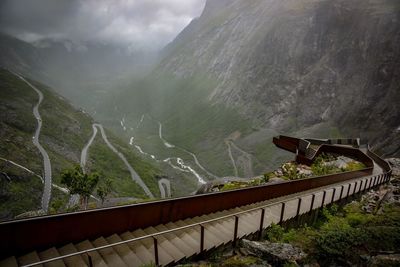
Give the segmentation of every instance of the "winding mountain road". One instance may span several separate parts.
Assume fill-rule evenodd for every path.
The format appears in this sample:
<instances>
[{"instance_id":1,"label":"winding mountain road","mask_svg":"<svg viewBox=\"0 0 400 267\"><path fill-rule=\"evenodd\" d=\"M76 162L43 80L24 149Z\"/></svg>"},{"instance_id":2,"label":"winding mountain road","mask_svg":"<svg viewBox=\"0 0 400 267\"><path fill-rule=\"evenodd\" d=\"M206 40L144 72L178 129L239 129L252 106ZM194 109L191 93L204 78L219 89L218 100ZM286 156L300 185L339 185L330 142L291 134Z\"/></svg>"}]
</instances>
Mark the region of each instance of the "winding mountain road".
<instances>
[{"instance_id":1,"label":"winding mountain road","mask_svg":"<svg viewBox=\"0 0 400 267\"><path fill-rule=\"evenodd\" d=\"M91 137L88 142L82 150L81 152L80 165L82 169L83 172L86 173L86 169L85 169L87 158L87 153L90 146L94 140L96 136L98 131L94 124L92 126L93 130L93 133Z\"/></svg>"},{"instance_id":2,"label":"winding mountain road","mask_svg":"<svg viewBox=\"0 0 400 267\"><path fill-rule=\"evenodd\" d=\"M231 159L233 167L235 174L236 177L238 177L238 169L237 167L238 165L233 157L232 152L232 148L233 148L240 152L243 155L238 157L238 163L243 167L245 174L245 176L250 177L254 176L253 169L253 162L250 154L245 151L239 147L231 140L226 140L225 142L228 147L228 154L230 159Z\"/></svg>"},{"instance_id":3,"label":"winding mountain road","mask_svg":"<svg viewBox=\"0 0 400 267\"><path fill-rule=\"evenodd\" d=\"M44 181L43 177L42 177L26 167L19 164L13 161L0 157L0 160L4 161L13 165L37 177L41 180L42 183L44 183ZM53 187L59 190L64 193L69 193L69 191L68 189L57 185L53 183L52 186Z\"/></svg>"},{"instance_id":4,"label":"winding mountain road","mask_svg":"<svg viewBox=\"0 0 400 267\"><path fill-rule=\"evenodd\" d=\"M182 158L177 157L173 157L171 158L167 158L161 161L168 163L172 168L179 170L183 172L189 172L193 174L197 179L200 184L205 184L206 182L201 175L194 170L191 166L185 164L185 163ZM204 167L200 165L196 156L192 153L191 152L170 143L162 137L162 126L161 122L157 121L150 116L148 115L150 119L158 123L159 127L159 137L160 139L163 143L165 147L170 148L175 148L190 154L195 160L196 164L203 170L211 176L216 178L216 176L208 172ZM147 153L142 150L141 147L135 144L136 149L142 154L148 156L149 156L154 160L158 162L160 161L155 158L155 156ZM177 164L181 166L182 167L179 167L175 165L170 161L175 158ZM138 126L143 122L145 115L142 115L141 119L138 125ZM132 136L129 144L134 146ZM161 190L160 193L162 194Z\"/></svg>"},{"instance_id":5,"label":"winding mountain road","mask_svg":"<svg viewBox=\"0 0 400 267\"><path fill-rule=\"evenodd\" d=\"M39 138L41 130L42 124L42 119L39 112L39 107L44 98L42 92L34 86L21 76L19 74L13 73L18 77L34 90L39 95L39 99L35 106L34 105L33 112L34 116L37 121L37 127L35 133L33 137L33 144L37 147L43 158L44 180L44 186L42 198L42 208L46 213L48 212L49 204L51 196L52 182L52 176L51 163L48 154L45 150L40 143Z\"/></svg>"},{"instance_id":6,"label":"winding mountain road","mask_svg":"<svg viewBox=\"0 0 400 267\"><path fill-rule=\"evenodd\" d=\"M200 169L206 173L211 177L215 178L215 179L219 178L219 177L209 171L204 167L201 165L196 155L193 153L184 148L178 146L170 143L162 137L162 126L161 122L157 121L157 122L159 125L159 137L161 141L162 141L167 148L176 148L192 156L196 164Z\"/></svg>"},{"instance_id":7,"label":"winding mountain road","mask_svg":"<svg viewBox=\"0 0 400 267\"><path fill-rule=\"evenodd\" d=\"M141 178L128 162L124 155L115 148L109 141L106 135L103 126L100 124L96 124L96 123L92 125L93 129L93 134L83 149L81 153L81 166L84 171L84 169L86 164L87 154L88 149L92 143L96 136L98 131L97 128L99 128L103 139L107 145L124 163L129 171L131 175L132 180L136 182L144 191L148 197L153 198L154 198L154 196L146 185Z\"/></svg>"},{"instance_id":8,"label":"winding mountain road","mask_svg":"<svg viewBox=\"0 0 400 267\"><path fill-rule=\"evenodd\" d=\"M225 141L226 146L227 144L228 150L228 154L230 159L232 163L232 165L234 169L234 173L235 177L238 177L238 171L235 160L232 154L232 151L231 146L229 141Z\"/></svg>"},{"instance_id":9,"label":"winding mountain road","mask_svg":"<svg viewBox=\"0 0 400 267\"><path fill-rule=\"evenodd\" d=\"M163 178L158 181L158 185L160 190L161 198L171 197L171 192L170 181L167 179Z\"/></svg>"}]
</instances>

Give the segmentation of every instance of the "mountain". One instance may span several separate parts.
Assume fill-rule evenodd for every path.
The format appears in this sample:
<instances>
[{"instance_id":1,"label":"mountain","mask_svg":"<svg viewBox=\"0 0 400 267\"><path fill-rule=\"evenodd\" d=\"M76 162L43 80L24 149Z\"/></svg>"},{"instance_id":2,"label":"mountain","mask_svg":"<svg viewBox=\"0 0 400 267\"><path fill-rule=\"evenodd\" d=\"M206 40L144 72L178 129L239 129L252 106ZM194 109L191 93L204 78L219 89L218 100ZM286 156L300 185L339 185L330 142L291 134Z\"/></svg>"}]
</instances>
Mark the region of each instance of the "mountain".
<instances>
[{"instance_id":1,"label":"mountain","mask_svg":"<svg viewBox=\"0 0 400 267\"><path fill-rule=\"evenodd\" d=\"M380 153L393 156L400 155L400 114L397 107L400 102L400 4L394 0L335 0L331 1L313 0L260 0L250 1L240 0L224 1L208 0L201 16L193 20L162 53L163 58L148 77L127 87L121 95L110 101L107 113L110 118L116 114L134 117L137 121L142 113L150 114L163 123L166 139L197 153L203 163L220 176L235 175L234 161L240 167L239 176L246 176L270 169L281 155L270 144L272 136L276 133L325 138L330 137L359 137L368 142ZM232 141L239 149L232 148ZM118 102L118 110L114 109Z\"/></svg>"},{"instance_id":2,"label":"mountain","mask_svg":"<svg viewBox=\"0 0 400 267\"><path fill-rule=\"evenodd\" d=\"M32 142L37 126L37 122L32 112L33 107L37 104L39 97L33 88L26 82L7 70L0 68L0 189L0 220L9 219L19 214L40 209L43 186L41 179L43 175L43 159L38 149ZM93 127L94 119L84 112L75 108L63 97L55 93L53 89L33 80L26 80L43 93L43 100L39 107L42 124L39 140L49 156L51 164L53 186L50 202L50 212L67 211L68 195L59 189L62 170L80 163L81 153L93 134ZM99 131L88 149L87 159L85 170L92 172L99 172L101 185L106 177L112 179L112 191L110 197L114 202L129 201L149 198L137 183L133 181L126 165L116 153L106 144ZM142 158L128 145L128 141L122 140L106 129L105 133L108 140L116 150L124 155L127 161L134 169L156 198L160 195L156 177L170 175L159 170L161 165Z\"/></svg>"},{"instance_id":3,"label":"mountain","mask_svg":"<svg viewBox=\"0 0 400 267\"><path fill-rule=\"evenodd\" d=\"M126 47L98 43L76 44L68 40L56 40L46 39L32 43L28 43L8 35L0 33L0 66L23 74L34 79L51 86L61 94L78 106L86 106L92 113L95 109L94 106L110 93L110 89L115 89L138 76L140 77L147 73L156 60L157 56L156 52L134 51Z\"/></svg>"}]
</instances>

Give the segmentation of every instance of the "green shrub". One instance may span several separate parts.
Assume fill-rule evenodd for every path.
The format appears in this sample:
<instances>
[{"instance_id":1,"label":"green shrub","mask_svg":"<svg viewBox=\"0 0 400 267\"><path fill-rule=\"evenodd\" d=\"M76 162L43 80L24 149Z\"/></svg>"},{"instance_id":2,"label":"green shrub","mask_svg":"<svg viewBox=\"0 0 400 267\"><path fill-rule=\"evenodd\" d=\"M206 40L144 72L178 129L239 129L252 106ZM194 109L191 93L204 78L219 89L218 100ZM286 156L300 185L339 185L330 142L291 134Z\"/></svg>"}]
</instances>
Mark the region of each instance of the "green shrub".
<instances>
[{"instance_id":1,"label":"green shrub","mask_svg":"<svg viewBox=\"0 0 400 267\"><path fill-rule=\"evenodd\" d=\"M271 178L275 177L275 176L274 172L267 172L269 173L264 173L263 175L264 183L267 183Z\"/></svg>"},{"instance_id":2,"label":"green shrub","mask_svg":"<svg viewBox=\"0 0 400 267\"><path fill-rule=\"evenodd\" d=\"M294 180L299 178L298 176L297 165L294 163L289 162L291 163L286 163L282 165L282 169L283 175L289 179L290 180Z\"/></svg>"},{"instance_id":3,"label":"green shrub","mask_svg":"<svg viewBox=\"0 0 400 267\"><path fill-rule=\"evenodd\" d=\"M367 237L366 233L360 229L356 228L348 227L344 228L340 227L337 228L333 227L332 228L328 227L328 229L320 232L315 241L315 245L317 252L317 257L324 260L329 259L346 259L351 258L354 251L354 247L362 245L366 241Z\"/></svg>"},{"instance_id":4,"label":"green shrub","mask_svg":"<svg viewBox=\"0 0 400 267\"><path fill-rule=\"evenodd\" d=\"M350 226L355 227L359 226L366 225L373 220L373 215L369 214L353 213L346 215L346 217L347 221Z\"/></svg>"},{"instance_id":5,"label":"green shrub","mask_svg":"<svg viewBox=\"0 0 400 267\"><path fill-rule=\"evenodd\" d=\"M346 168L342 169L345 171L353 171L360 170L366 168L366 167L363 163L355 161L354 161L347 163L347 164Z\"/></svg>"},{"instance_id":6,"label":"green shrub","mask_svg":"<svg viewBox=\"0 0 400 267\"><path fill-rule=\"evenodd\" d=\"M229 258L223 262L221 266L226 266L239 267L243 267L255 265L260 263L261 260L258 258L251 256L242 257L238 256L234 256L230 258Z\"/></svg>"},{"instance_id":7,"label":"green shrub","mask_svg":"<svg viewBox=\"0 0 400 267\"><path fill-rule=\"evenodd\" d=\"M314 175L318 176L325 175L342 172L342 170L334 166L324 164L327 162L334 160L333 156L323 153L317 157L314 161L311 166L311 169Z\"/></svg>"},{"instance_id":8,"label":"green shrub","mask_svg":"<svg viewBox=\"0 0 400 267\"><path fill-rule=\"evenodd\" d=\"M284 234L284 229L279 225L273 223L267 230L266 235L269 241L274 242L278 242L282 241Z\"/></svg>"}]
</instances>

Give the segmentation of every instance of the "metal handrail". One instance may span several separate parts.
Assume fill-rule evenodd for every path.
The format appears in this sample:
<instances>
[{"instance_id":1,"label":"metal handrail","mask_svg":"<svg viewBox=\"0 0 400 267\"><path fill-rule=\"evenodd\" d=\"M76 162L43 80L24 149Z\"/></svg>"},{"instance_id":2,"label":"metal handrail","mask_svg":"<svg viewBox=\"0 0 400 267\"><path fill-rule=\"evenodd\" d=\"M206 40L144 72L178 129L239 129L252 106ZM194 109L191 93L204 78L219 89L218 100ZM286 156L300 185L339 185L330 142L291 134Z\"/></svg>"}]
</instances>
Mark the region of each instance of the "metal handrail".
<instances>
[{"instance_id":1,"label":"metal handrail","mask_svg":"<svg viewBox=\"0 0 400 267\"><path fill-rule=\"evenodd\" d=\"M270 203L256 207L241 211L236 212L226 215L220 216L216 218L211 219L170 229L130 239L117 242L110 244L88 249L49 259L36 262L31 264L23 265L23 267L29 267L47 263L58 260L62 260L62 259L89 253L95 251L129 243L134 242L148 238L154 238L158 236L174 232L196 227L197 226L201 226L204 232L204 225L221 220L233 217L235 218L235 228L238 221L238 216L255 211L260 210L264 213L265 209L271 206L282 204L284 208L284 203L300 198L296 196L277 203ZM378 175L370 175L363 177L361 179L373 177L380 177L382 174L384 178L385 177L390 176L392 170L390 165L386 161L376 154L370 150L369 145L367 148L367 152L374 154L378 158L386 162L390 169L385 168L388 166L382 166L383 173ZM333 186L335 184L330 184L329 187ZM203 234L200 238L203 239ZM323 201L322 206L325 205ZM371 182L369 186L371 188ZM360 191L361 189L361 183L360 185ZM354 194L356 188L354 188ZM281 214L281 220L283 215ZM262 224L263 222L263 216L262 218ZM355 178L359 180L360 178ZM364 188L365 191L366 184Z\"/></svg>"},{"instance_id":2,"label":"metal handrail","mask_svg":"<svg viewBox=\"0 0 400 267\"><path fill-rule=\"evenodd\" d=\"M263 210L271 206L277 205L291 201L299 198L299 196L289 198L279 202L275 203L271 203L241 211L236 212L200 222L195 223L171 229L162 231L155 233L117 242L110 244L97 247L76 252L61 256L55 257L51 259L44 260L29 264L21 266L24 267L30 267L51 262L54 261L89 253L95 251L133 242L139 241L148 238L153 238L162 235L199 226L203 227L204 224L207 224L224 219L234 217L238 218L238 216L244 214L259 210ZM378 174L380 175L370 175L366 177L376 177L382 175L382 174ZM386 175L390 173L390 171L384 171L383 175ZM334 184L331 184L330 187ZM359 178L355 178L358 180Z\"/></svg>"}]
</instances>

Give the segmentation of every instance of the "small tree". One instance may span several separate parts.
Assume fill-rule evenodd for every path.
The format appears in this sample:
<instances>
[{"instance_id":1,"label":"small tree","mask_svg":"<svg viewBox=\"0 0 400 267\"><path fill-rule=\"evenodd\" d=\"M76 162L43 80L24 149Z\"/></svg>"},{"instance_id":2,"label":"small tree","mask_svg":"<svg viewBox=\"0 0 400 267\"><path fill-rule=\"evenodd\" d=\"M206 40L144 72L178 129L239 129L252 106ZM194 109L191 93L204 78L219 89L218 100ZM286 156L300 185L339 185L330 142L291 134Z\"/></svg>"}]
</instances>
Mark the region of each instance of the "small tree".
<instances>
[{"instance_id":1,"label":"small tree","mask_svg":"<svg viewBox=\"0 0 400 267\"><path fill-rule=\"evenodd\" d=\"M97 189L97 194L101 200L101 205L103 205L105 200L110 193L111 193L112 187L112 181L108 178L106 178L103 184L100 185Z\"/></svg>"},{"instance_id":2,"label":"small tree","mask_svg":"<svg viewBox=\"0 0 400 267\"><path fill-rule=\"evenodd\" d=\"M99 181L99 175L96 173L86 174L88 173L83 173L82 169L78 165L73 168L64 170L61 175L61 183L67 186L71 194L80 194L80 200L81 204L86 210L88 202L90 196L94 189L97 185Z\"/></svg>"}]
</instances>

